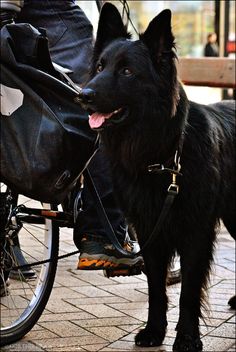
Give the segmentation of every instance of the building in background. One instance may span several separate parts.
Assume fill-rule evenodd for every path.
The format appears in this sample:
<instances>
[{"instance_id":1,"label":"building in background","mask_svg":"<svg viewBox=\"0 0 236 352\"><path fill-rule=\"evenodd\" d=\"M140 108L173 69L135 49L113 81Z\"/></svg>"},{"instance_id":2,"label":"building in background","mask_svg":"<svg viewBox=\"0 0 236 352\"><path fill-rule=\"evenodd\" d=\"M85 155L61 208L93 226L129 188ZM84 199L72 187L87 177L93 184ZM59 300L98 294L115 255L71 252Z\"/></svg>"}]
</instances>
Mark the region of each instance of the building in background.
<instances>
[{"instance_id":1,"label":"building in background","mask_svg":"<svg viewBox=\"0 0 236 352\"><path fill-rule=\"evenodd\" d=\"M129 5L131 18L138 32L144 31L151 19L161 11L167 8L172 9L172 26L176 39L179 56L199 57L203 55L204 46L208 33L216 32L219 39L223 42L223 37L226 43L222 43L224 47L223 51L226 56L228 46L232 53L232 48L235 47L235 0L213 0L209 1L205 0L183 1L153 0L127 1ZM96 33L98 17L98 13L96 5L96 1L89 1L78 1L78 4L82 7L93 24ZM118 7L122 12L122 1L114 0L111 2ZM129 29L133 34L134 39L136 36L135 32L130 25ZM101 3L106 1L99 1Z\"/></svg>"}]
</instances>

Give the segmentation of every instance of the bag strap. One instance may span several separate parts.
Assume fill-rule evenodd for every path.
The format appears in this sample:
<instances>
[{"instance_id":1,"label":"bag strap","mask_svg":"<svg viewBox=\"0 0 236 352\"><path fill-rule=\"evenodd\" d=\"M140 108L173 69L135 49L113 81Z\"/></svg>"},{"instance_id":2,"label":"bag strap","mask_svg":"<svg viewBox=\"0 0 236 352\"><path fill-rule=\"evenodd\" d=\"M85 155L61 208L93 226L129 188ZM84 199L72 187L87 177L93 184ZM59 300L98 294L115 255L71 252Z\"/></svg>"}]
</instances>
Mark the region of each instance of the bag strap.
<instances>
[{"instance_id":1,"label":"bag strap","mask_svg":"<svg viewBox=\"0 0 236 352\"><path fill-rule=\"evenodd\" d=\"M66 74L71 72L71 71L66 69L63 67L53 62L54 63L52 63L55 70L61 74L69 86L71 86L77 93L81 93L82 88L80 87L72 81L72 79Z\"/></svg>"}]
</instances>

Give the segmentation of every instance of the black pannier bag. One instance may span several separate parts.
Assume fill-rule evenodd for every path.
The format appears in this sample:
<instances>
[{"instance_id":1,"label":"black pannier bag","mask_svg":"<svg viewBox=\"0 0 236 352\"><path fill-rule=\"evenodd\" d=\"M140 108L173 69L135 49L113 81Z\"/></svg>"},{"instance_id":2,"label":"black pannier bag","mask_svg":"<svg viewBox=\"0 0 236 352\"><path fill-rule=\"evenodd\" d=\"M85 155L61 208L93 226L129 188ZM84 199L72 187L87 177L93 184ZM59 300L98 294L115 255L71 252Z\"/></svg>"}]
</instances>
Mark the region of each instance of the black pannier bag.
<instances>
[{"instance_id":1,"label":"black pannier bag","mask_svg":"<svg viewBox=\"0 0 236 352\"><path fill-rule=\"evenodd\" d=\"M47 39L43 30L39 32L29 24L10 24L1 29L1 159L0 180L17 192L41 201L59 204L63 201L86 166L95 151L97 134L90 129L88 123L88 114L75 102L78 92L63 81L61 76L54 68L49 55Z\"/></svg>"}]
</instances>

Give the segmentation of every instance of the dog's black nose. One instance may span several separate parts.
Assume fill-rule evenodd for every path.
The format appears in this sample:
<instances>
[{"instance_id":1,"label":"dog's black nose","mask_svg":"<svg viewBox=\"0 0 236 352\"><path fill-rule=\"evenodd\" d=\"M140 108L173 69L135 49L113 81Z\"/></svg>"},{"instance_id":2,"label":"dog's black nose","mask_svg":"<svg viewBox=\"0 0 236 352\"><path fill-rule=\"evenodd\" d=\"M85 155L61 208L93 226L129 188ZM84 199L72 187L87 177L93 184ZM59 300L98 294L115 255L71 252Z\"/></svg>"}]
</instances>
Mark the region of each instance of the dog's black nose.
<instances>
[{"instance_id":1,"label":"dog's black nose","mask_svg":"<svg viewBox=\"0 0 236 352\"><path fill-rule=\"evenodd\" d=\"M84 90L83 88L79 94L78 99L81 103L86 104L93 103L95 96L95 91L92 89L88 88L84 88Z\"/></svg>"}]
</instances>

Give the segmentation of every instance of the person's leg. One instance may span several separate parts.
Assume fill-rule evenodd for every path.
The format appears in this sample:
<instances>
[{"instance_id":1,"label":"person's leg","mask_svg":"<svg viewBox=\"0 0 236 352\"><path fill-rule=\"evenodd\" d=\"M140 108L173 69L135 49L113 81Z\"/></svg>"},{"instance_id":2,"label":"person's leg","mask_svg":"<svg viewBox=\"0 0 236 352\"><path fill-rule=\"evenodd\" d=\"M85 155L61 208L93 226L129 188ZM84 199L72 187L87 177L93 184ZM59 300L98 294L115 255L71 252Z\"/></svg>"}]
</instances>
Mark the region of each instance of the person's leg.
<instances>
[{"instance_id":1,"label":"person's leg","mask_svg":"<svg viewBox=\"0 0 236 352\"><path fill-rule=\"evenodd\" d=\"M124 239L124 234L126 231L126 223L122 212L117 204L113 194L113 189L110 172L109 162L102 148L98 150L88 165L88 169L105 208L109 219L116 232L118 239L122 243ZM101 236L105 235L103 226L100 219L98 218L97 211L94 205L93 199L91 196L86 177L84 178L84 186L82 194L83 211L78 215L77 224L79 234L91 234Z\"/></svg>"},{"instance_id":2,"label":"person's leg","mask_svg":"<svg viewBox=\"0 0 236 352\"><path fill-rule=\"evenodd\" d=\"M25 5L17 19L18 22L28 22L37 28L41 27L46 29L52 61L71 70L71 79L76 83L80 84L84 82L88 73L92 49L92 26L82 10L72 1L45 0L43 4L37 0L25 0ZM80 250L80 259L78 267L87 269L95 266L86 265L91 262L96 252L96 262L101 263L101 256L105 256L107 265L109 263L114 264L110 259L111 256L120 262L120 254L113 249L111 251L104 253L104 246L108 241L102 224L99 218L91 196L88 190L86 177L84 181L83 200L84 211L79 216L74 233L74 239L75 243ZM90 173L98 190L108 217L121 244L127 241L127 236L125 220L121 211L117 205L113 194L111 177L109 169L109 163L106 156L103 151L99 150L90 163L89 168ZM128 241L132 252L137 251L137 248L132 241ZM132 262L127 258L126 263L132 264L136 264L137 260L136 257Z\"/></svg>"},{"instance_id":3,"label":"person's leg","mask_svg":"<svg viewBox=\"0 0 236 352\"><path fill-rule=\"evenodd\" d=\"M76 84L81 84L87 79L92 51L93 31L93 27L83 11L77 6L73 0L69 1L46 0L42 1L34 0L25 0L23 9L18 15L15 22L22 22L29 23L37 28L42 28L46 29L52 61L72 71L69 75Z\"/></svg>"},{"instance_id":4,"label":"person's leg","mask_svg":"<svg viewBox=\"0 0 236 352\"><path fill-rule=\"evenodd\" d=\"M135 265L142 262L141 256L131 258L119 253L109 242L102 222L99 218L90 192L89 185L85 176L84 183L84 188L82 194L83 211L79 213L74 233L74 241L81 252L78 264L78 269L98 269L111 267L115 268L128 267ZM102 202L109 220L121 245L128 251L134 254L139 251L139 247L137 243L130 240L127 231L127 226L122 212L118 206L114 196L110 170L110 164L104 149L100 147L88 166L89 171Z\"/></svg>"}]
</instances>

